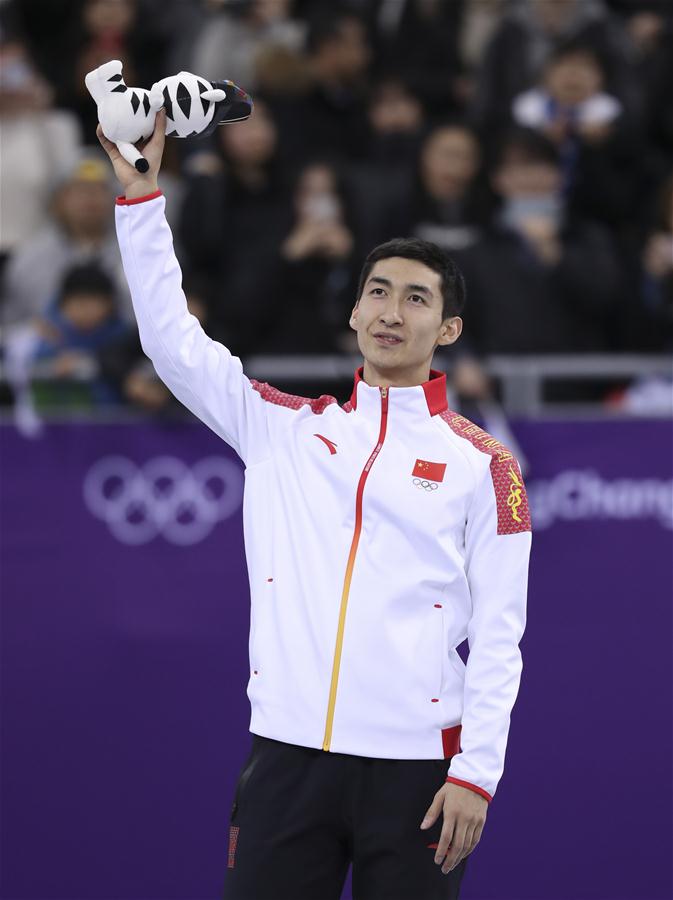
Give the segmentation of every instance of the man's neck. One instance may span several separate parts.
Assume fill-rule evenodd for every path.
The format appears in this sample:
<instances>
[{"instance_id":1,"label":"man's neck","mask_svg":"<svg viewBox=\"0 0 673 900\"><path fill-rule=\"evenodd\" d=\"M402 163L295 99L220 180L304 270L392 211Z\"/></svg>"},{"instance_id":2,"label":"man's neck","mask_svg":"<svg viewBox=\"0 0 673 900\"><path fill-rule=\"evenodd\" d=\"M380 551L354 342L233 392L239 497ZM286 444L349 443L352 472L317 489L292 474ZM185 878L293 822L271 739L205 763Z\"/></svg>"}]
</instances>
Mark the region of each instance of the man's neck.
<instances>
[{"instance_id":1,"label":"man's neck","mask_svg":"<svg viewBox=\"0 0 673 900\"><path fill-rule=\"evenodd\" d=\"M402 387L419 385L430 379L430 365L426 363L414 369L392 370L380 370L368 360L364 360L363 379L370 386L390 387L395 386Z\"/></svg>"}]
</instances>

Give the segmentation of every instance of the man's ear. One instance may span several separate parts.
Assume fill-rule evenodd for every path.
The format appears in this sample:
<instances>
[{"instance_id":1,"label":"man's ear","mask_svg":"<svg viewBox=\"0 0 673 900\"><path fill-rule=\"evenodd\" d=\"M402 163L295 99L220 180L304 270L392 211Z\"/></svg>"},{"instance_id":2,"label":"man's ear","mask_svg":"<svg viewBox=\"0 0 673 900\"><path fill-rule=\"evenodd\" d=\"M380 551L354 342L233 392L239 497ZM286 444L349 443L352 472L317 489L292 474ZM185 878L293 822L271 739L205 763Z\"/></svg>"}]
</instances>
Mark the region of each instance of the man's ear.
<instances>
[{"instance_id":1,"label":"man's ear","mask_svg":"<svg viewBox=\"0 0 673 900\"><path fill-rule=\"evenodd\" d=\"M455 342L459 337L462 332L463 322L462 318L455 316L445 320L445 325L444 332L438 340L437 344L443 346L449 345Z\"/></svg>"},{"instance_id":2,"label":"man's ear","mask_svg":"<svg viewBox=\"0 0 673 900\"><path fill-rule=\"evenodd\" d=\"M358 314L359 310L357 305L353 308L349 322L350 327L357 332L357 322Z\"/></svg>"}]
</instances>

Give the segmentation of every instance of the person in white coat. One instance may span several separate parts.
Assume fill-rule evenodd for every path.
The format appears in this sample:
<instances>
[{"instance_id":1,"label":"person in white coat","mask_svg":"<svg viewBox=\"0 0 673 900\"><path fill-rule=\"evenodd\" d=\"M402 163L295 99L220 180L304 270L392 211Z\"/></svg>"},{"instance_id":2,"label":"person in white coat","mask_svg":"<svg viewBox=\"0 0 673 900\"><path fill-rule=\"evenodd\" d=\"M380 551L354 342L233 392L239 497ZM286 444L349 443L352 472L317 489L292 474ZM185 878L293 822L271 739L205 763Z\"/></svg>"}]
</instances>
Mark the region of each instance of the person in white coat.
<instances>
[{"instance_id":1,"label":"person in white coat","mask_svg":"<svg viewBox=\"0 0 673 900\"><path fill-rule=\"evenodd\" d=\"M141 177L98 131L125 192L116 203L117 234L144 350L173 394L238 452L245 466L244 533L251 592L250 679L252 750L238 780L231 815L225 898L338 898L351 861L354 898L457 898L467 859L478 843L503 768L510 718L523 667L518 645L524 632L531 522L519 464L508 448L447 406L445 374L430 368L435 347L452 345L460 337L465 290L461 274L446 252L426 241L398 239L375 248L366 259L350 320L364 358L348 402L340 406L335 397L301 398L248 378L228 348L209 338L188 310L157 179L164 144L165 118L160 111L153 136L142 150L151 168ZM471 653L465 665L456 649L467 637Z\"/></svg>"}]
</instances>

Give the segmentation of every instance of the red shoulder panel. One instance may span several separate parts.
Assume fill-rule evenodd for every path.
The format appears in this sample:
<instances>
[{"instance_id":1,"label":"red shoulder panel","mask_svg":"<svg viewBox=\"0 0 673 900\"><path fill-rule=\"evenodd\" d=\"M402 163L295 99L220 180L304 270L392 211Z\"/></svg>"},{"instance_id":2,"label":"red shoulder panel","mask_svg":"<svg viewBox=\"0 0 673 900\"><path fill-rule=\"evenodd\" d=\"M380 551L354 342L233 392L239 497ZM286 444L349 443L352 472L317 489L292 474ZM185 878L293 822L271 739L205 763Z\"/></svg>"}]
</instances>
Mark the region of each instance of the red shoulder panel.
<instances>
[{"instance_id":1,"label":"red shoulder panel","mask_svg":"<svg viewBox=\"0 0 673 900\"><path fill-rule=\"evenodd\" d=\"M511 452L491 435L463 416L451 410L446 410L439 415L456 434L466 439L479 450L491 456L490 470L496 498L497 516L497 534L511 534L526 531L531 531L532 527L526 491L518 463Z\"/></svg>"},{"instance_id":2,"label":"red shoulder panel","mask_svg":"<svg viewBox=\"0 0 673 900\"><path fill-rule=\"evenodd\" d=\"M281 391L267 383L261 383L251 378L250 382L253 388L258 391L264 400L271 403L293 409L298 409L305 405L310 405L312 412L316 414L321 414L329 404L338 402L335 397L328 395L322 395L318 398L313 399L289 394Z\"/></svg>"}]
</instances>

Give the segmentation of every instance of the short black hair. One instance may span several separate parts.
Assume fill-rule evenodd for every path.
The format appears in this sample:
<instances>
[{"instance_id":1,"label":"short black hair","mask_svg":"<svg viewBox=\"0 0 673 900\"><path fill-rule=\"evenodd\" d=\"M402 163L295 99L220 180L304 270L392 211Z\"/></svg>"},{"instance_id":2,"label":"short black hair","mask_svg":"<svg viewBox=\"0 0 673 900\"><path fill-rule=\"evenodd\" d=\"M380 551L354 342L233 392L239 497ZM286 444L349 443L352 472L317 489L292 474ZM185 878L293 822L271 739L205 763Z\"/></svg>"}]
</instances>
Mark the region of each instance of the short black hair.
<instances>
[{"instance_id":1,"label":"short black hair","mask_svg":"<svg viewBox=\"0 0 673 900\"><path fill-rule=\"evenodd\" d=\"M600 50L585 39L581 38L571 38L561 42L551 50L544 64L544 68L548 69L556 63L569 57L582 56L590 57L598 66L601 70L604 78L606 74L606 69L604 57Z\"/></svg>"},{"instance_id":2,"label":"short black hair","mask_svg":"<svg viewBox=\"0 0 673 900\"><path fill-rule=\"evenodd\" d=\"M356 306L360 299L366 282L375 263L386 258L399 257L418 261L439 274L443 300L442 319L460 315L465 306L466 290L463 274L447 251L434 243L417 238L394 238L375 247L366 258L361 271L358 284Z\"/></svg>"},{"instance_id":3,"label":"short black hair","mask_svg":"<svg viewBox=\"0 0 673 900\"><path fill-rule=\"evenodd\" d=\"M324 45L341 38L343 22L356 20L365 28L365 22L361 15L354 9L344 8L327 9L323 8L316 14L309 18L307 32L305 40L305 50L310 55L315 55Z\"/></svg>"},{"instance_id":4,"label":"short black hair","mask_svg":"<svg viewBox=\"0 0 673 900\"><path fill-rule=\"evenodd\" d=\"M93 263L72 266L65 274L61 283L59 293L59 305L63 303L64 299L73 295L94 294L108 296L113 304L116 299L116 292L115 285L111 277L98 265Z\"/></svg>"},{"instance_id":5,"label":"short black hair","mask_svg":"<svg viewBox=\"0 0 673 900\"><path fill-rule=\"evenodd\" d=\"M560 154L555 144L546 136L531 128L517 125L509 128L503 133L495 143L494 154L494 168L498 168L513 158L519 162L534 163L545 163L556 167L560 166Z\"/></svg>"}]
</instances>

